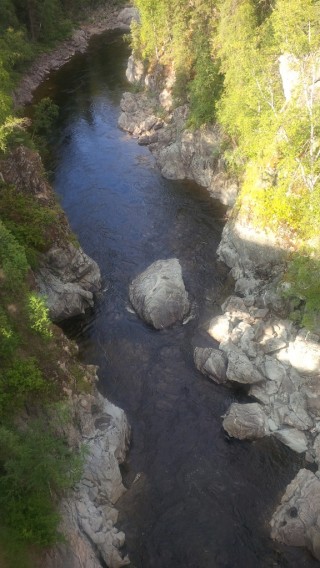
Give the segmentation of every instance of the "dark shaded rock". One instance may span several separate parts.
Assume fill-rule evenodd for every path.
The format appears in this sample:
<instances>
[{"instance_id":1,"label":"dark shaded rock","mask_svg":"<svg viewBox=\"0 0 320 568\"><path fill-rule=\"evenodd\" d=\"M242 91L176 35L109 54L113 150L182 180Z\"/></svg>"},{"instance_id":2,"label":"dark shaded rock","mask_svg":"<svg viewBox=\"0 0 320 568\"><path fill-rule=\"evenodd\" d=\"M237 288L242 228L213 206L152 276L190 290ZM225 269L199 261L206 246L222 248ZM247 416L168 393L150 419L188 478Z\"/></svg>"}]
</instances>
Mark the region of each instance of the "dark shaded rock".
<instances>
[{"instance_id":1,"label":"dark shaded rock","mask_svg":"<svg viewBox=\"0 0 320 568\"><path fill-rule=\"evenodd\" d=\"M224 354L220 351L216 349L212 348L204 348L196 347L194 353L194 358L195 364L198 370L210 378L215 382L220 384L226 382L226 358Z\"/></svg>"}]
</instances>

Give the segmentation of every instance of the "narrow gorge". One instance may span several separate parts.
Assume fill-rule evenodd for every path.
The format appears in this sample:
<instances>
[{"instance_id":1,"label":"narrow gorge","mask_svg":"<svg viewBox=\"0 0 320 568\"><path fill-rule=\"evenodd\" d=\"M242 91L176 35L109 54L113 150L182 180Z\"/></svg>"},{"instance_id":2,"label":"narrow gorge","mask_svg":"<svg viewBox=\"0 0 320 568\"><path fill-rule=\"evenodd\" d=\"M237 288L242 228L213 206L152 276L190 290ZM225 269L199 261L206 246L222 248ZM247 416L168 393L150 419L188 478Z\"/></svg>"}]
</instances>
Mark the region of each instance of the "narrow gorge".
<instances>
[{"instance_id":1,"label":"narrow gorge","mask_svg":"<svg viewBox=\"0 0 320 568\"><path fill-rule=\"evenodd\" d=\"M151 65L131 51L122 34L140 17L133 7L125 7L82 29L56 51L41 57L15 92L16 105L31 103L26 112L32 117L35 106L47 96L59 109L59 117L49 136L51 183L63 210L53 246L38 259L34 285L46 300L51 320L59 324L60 365L72 419L64 433L71 448L85 447L82 477L60 502L61 528L68 542L57 544L41 557L47 568L119 568L127 564L134 568L313 567L320 561L320 352L319 335L300 323L305 300L297 298L285 277L289 252L295 251L292 237L251 223L248 200L238 201L241 179L228 168L224 152L226 136L218 124L196 127L190 123L190 103L177 104L176 73L171 63ZM0 163L1 181L31 193L46 206L56 202L37 153L20 145ZM279 73L287 97L289 75L281 66ZM83 388L74 390L72 384L79 379Z\"/></svg>"}]
</instances>

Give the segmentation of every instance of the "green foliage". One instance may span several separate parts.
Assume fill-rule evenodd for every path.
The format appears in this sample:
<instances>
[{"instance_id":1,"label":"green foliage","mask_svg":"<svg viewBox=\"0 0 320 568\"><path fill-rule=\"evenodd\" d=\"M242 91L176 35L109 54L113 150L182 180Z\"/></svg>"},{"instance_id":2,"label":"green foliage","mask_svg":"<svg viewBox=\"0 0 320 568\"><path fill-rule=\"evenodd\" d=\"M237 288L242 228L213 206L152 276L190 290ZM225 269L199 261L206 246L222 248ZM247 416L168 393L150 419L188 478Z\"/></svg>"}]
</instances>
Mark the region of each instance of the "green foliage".
<instances>
[{"instance_id":1,"label":"green foliage","mask_svg":"<svg viewBox=\"0 0 320 568\"><path fill-rule=\"evenodd\" d=\"M64 438L56 435L44 421L36 421L23 432L18 432L9 427L4 426L0 427L0 459L2 474L0 478L0 505L12 540L24 541L43 546L49 546L55 543L61 536L58 532L59 517L52 497L73 486L80 478L83 460L81 454L72 454Z\"/></svg>"},{"instance_id":2,"label":"green foliage","mask_svg":"<svg viewBox=\"0 0 320 568\"><path fill-rule=\"evenodd\" d=\"M45 97L37 104L33 108L33 119L32 121L33 131L35 134L39 134L43 136L48 136L52 128L54 123L57 119L59 114L59 108L49 97Z\"/></svg>"},{"instance_id":3,"label":"green foliage","mask_svg":"<svg viewBox=\"0 0 320 568\"><path fill-rule=\"evenodd\" d=\"M9 367L0 373L0 410L3 412L12 412L12 404L16 410L22 408L27 402L31 400L34 395L44 393L48 388L48 384L44 379L35 358L29 358L27 359L16 359Z\"/></svg>"},{"instance_id":4,"label":"green foliage","mask_svg":"<svg viewBox=\"0 0 320 568\"><path fill-rule=\"evenodd\" d=\"M188 86L190 102L190 111L189 124L197 128L203 124L208 123L212 123L216 117L216 103L219 99L221 94L223 77L220 73L220 67L218 62L213 61L208 40L206 36L200 36L196 44L197 47L194 68L194 77Z\"/></svg>"},{"instance_id":5,"label":"green foliage","mask_svg":"<svg viewBox=\"0 0 320 568\"><path fill-rule=\"evenodd\" d=\"M34 266L36 262L38 251L42 252L48 249L52 242L51 233L57 228L59 211L54 208L46 206L31 196L19 192L11 186L2 188L0 195L0 208L7 227L18 242L25 247L26 256L30 264Z\"/></svg>"},{"instance_id":6,"label":"green foliage","mask_svg":"<svg viewBox=\"0 0 320 568\"><path fill-rule=\"evenodd\" d=\"M5 288L13 291L18 289L22 286L29 267L28 264L24 249L6 227L0 219L0 275L1 283Z\"/></svg>"},{"instance_id":7,"label":"green foliage","mask_svg":"<svg viewBox=\"0 0 320 568\"><path fill-rule=\"evenodd\" d=\"M46 305L44 298L39 295L35 293L30 293L28 300L28 308L30 324L31 329L40 334L43 338L47 339L52 337L51 323L49 319L49 310Z\"/></svg>"},{"instance_id":8,"label":"green foliage","mask_svg":"<svg viewBox=\"0 0 320 568\"><path fill-rule=\"evenodd\" d=\"M309 254L304 255L296 254L290 263L286 277L287 281L291 284L289 295L296 296L305 301L302 320L302 325L315 332L320 333L320 260Z\"/></svg>"},{"instance_id":9,"label":"green foliage","mask_svg":"<svg viewBox=\"0 0 320 568\"><path fill-rule=\"evenodd\" d=\"M19 338L13 329L8 317L4 310L0 305L0 360L5 361L12 356L19 343Z\"/></svg>"}]
</instances>

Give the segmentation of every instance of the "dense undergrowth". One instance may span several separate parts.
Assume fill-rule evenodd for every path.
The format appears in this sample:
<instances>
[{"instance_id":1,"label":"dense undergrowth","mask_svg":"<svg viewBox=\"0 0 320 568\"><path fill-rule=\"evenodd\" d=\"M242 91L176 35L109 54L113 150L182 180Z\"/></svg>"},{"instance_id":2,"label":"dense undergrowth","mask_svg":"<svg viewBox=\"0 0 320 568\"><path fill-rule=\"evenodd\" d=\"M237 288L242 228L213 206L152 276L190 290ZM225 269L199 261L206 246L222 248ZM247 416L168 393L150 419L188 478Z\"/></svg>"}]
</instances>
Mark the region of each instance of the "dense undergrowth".
<instances>
[{"instance_id":1,"label":"dense undergrowth","mask_svg":"<svg viewBox=\"0 0 320 568\"><path fill-rule=\"evenodd\" d=\"M173 66L176 74L175 96L177 105L187 101L190 106L189 126L196 127L217 121L227 136L224 156L229 168L242 182L237 206L243 221L277 232L285 246L293 250L288 277L292 292L306 301L306 309L300 323L319 331L320 295L320 106L319 73L320 31L320 0L180 0L134 0L141 14L141 22L132 26L132 45L135 53L147 61L151 68L157 63ZM284 92L279 65L280 61L282 70L287 66L286 92Z\"/></svg>"},{"instance_id":2,"label":"dense undergrowth","mask_svg":"<svg viewBox=\"0 0 320 568\"><path fill-rule=\"evenodd\" d=\"M76 390L88 389L88 384L83 378L83 370L75 360L65 358L62 365L64 346L61 332L50 323L45 302L36 292L32 270L37 266L39 255L50 248L52 244L74 239L69 230L62 210L53 198L46 200L37 199L26 187L18 188L5 182L1 173L0 178L0 564L4 567L33 567L37 565L38 549L49 546L64 538L59 532L58 502L63 492L72 487L80 477L83 458L82 451L70 448L63 432L67 430L70 419L64 386ZM58 41L68 36L74 24L104 2L99 0L2 0L0 4L0 171L11 153L22 143L30 148L44 150L47 134L57 114L57 108L45 99L34 109L32 124L14 111L11 95L15 84L26 67L38 54L51 48Z\"/></svg>"}]
</instances>

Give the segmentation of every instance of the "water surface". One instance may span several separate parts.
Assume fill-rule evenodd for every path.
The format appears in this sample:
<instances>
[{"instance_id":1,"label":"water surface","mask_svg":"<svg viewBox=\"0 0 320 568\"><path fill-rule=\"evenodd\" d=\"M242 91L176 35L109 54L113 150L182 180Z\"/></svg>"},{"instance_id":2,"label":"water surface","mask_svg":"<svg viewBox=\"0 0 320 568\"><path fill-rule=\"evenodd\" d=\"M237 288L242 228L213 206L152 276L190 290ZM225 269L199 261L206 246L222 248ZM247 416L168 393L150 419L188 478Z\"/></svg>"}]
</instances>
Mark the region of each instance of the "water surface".
<instances>
[{"instance_id":1,"label":"water surface","mask_svg":"<svg viewBox=\"0 0 320 568\"><path fill-rule=\"evenodd\" d=\"M60 106L59 134L52 147L54 185L73 228L86 252L98 262L103 276L104 290L91 315L67 325L68 332L77 339L83 361L100 365L100 390L125 410L132 426L132 445L123 472L128 491L118 504L120 513L118 526L125 531L128 551L134 568L222 568L311 567L319 565L303 550L282 547L270 541L268 523L276 503L301 464L291 451L272 440L249 443L228 439L221 426L221 417L234 400L245 400L244 395L214 384L195 370L192 355L194 345L214 345L205 332L207 320L218 311L217 302L226 293L226 269L217 262L216 252L224 222L225 209L202 189L191 183L168 182L161 177L148 150L117 128L120 94L126 89L125 72L128 48L119 35L109 33L91 41L88 53L76 56L60 71L52 73L38 90L35 99L50 95ZM196 318L185 325L162 331L155 331L142 323L130 310L128 304L128 285L133 278L156 259L178 257L181 263L187 288L194 303Z\"/></svg>"}]
</instances>

